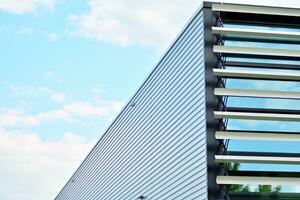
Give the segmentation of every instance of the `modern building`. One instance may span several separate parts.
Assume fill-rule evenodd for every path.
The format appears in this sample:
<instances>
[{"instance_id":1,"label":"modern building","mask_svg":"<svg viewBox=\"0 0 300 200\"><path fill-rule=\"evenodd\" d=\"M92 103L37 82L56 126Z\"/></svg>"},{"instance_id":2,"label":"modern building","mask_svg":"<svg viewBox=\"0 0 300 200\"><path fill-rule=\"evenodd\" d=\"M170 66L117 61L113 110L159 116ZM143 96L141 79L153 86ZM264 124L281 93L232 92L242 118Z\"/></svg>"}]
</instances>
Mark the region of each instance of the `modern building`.
<instances>
[{"instance_id":1,"label":"modern building","mask_svg":"<svg viewBox=\"0 0 300 200\"><path fill-rule=\"evenodd\" d=\"M295 152L272 152L266 148L264 152L257 148L250 151L229 151L229 140L252 141L278 141L285 145L289 142L300 142L300 133L296 131L269 130L268 126L255 130L248 129L237 125L229 129L228 122L235 120L250 123L254 120L261 122L297 124L300 120L300 111L296 109L286 109L257 106L252 108L251 103L243 105L253 99L288 99L300 100L300 93L295 91L272 90L253 88L245 89L244 85L227 85L230 80L241 80L251 84L261 81L269 85L300 82L300 51L297 45L300 45L300 9L204 2L156 66L152 72L123 109L57 196L55 200L87 200L91 199L112 200L135 200L139 199L154 200L203 200L230 199L234 200L251 199L300 199L300 194L283 192L234 191L232 185L287 185L284 187L300 186L300 174L295 171L274 171L272 167L267 172L258 169L248 170L235 170L231 163L271 164L275 167L282 164L296 166L300 164L300 155ZM235 106L228 105L228 98L235 98L240 102ZM300 101L296 105L300 108Z\"/></svg>"}]
</instances>

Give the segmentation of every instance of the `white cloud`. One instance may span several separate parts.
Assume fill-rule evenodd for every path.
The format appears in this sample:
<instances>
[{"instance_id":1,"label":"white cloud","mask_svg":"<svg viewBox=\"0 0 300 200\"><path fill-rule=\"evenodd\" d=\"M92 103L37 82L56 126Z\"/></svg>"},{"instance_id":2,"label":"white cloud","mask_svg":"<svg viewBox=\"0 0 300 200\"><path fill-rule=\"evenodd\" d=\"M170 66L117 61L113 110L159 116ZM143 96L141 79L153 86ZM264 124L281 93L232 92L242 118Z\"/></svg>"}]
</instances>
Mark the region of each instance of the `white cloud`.
<instances>
[{"instance_id":1,"label":"white cloud","mask_svg":"<svg viewBox=\"0 0 300 200\"><path fill-rule=\"evenodd\" d=\"M77 101L62 105L60 108L34 114L29 114L24 111L13 109L2 109L0 113L0 126L10 127L17 126L35 126L39 125L43 123L48 123L56 121L74 122L75 121L83 118L96 117L111 117L112 113L115 113L120 110L124 103L119 101L115 101L105 102L96 103L88 101Z\"/></svg>"},{"instance_id":2,"label":"white cloud","mask_svg":"<svg viewBox=\"0 0 300 200\"><path fill-rule=\"evenodd\" d=\"M1 25L0 28L0 32L8 32L6 31L10 30L11 27L7 25Z\"/></svg>"},{"instance_id":3,"label":"white cloud","mask_svg":"<svg viewBox=\"0 0 300 200\"><path fill-rule=\"evenodd\" d=\"M119 111L124 104L123 102L115 101L104 103L97 104L92 102L86 101L78 101L76 102L72 102L68 104L63 105L61 108L44 112L36 114L34 117L38 122L39 124L45 122L60 121L73 122L82 118L97 117L110 117L112 113ZM29 126L32 124L28 124ZM0 123L1 125L1 120Z\"/></svg>"},{"instance_id":4,"label":"white cloud","mask_svg":"<svg viewBox=\"0 0 300 200\"><path fill-rule=\"evenodd\" d=\"M60 92L56 92L46 87L38 87L38 90L41 92L43 92L49 95L51 99L55 101L56 102L60 103L64 102L65 98L65 94Z\"/></svg>"},{"instance_id":5,"label":"white cloud","mask_svg":"<svg viewBox=\"0 0 300 200\"><path fill-rule=\"evenodd\" d=\"M54 71L46 71L44 75L44 78L52 82L58 83L62 83L62 80L59 74ZM63 64L67 65L68 63L66 62ZM59 37L58 39L60 39Z\"/></svg>"},{"instance_id":6,"label":"white cloud","mask_svg":"<svg viewBox=\"0 0 300 200\"><path fill-rule=\"evenodd\" d=\"M40 86L34 87L30 85L26 85L20 86L15 85L6 83L6 84L14 96L21 96L25 95L29 96L45 94L49 96L53 101L60 103L64 102L66 94L64 93L55 91L49 88L44 86ZM45 74L49 77L53 76L53 74L47 74L47 73Z\"/></svg>"},{"instance_id":7,"label":"white cloud","mask_svg":"<svg viewBox=\"0 0 300 200\"><path fill-rule=\"evenodd\" d=\"M94 86L90 89L90 93L91 92L93 96L92 101L97 102L101 102L103 98L103 97L106 92L105 88L102 86Z\"/></svg>"},{"instance_id":8,"label":"white cloud","mask_svg":"<svg viewBox=\"0 0 300 200\"><path fill-rule=\"evenodd\" d=\"M52 78L55 74L55 72L51 71L47 71L44 76L46 77L44 78Z\"/></svg>"},{"instance_id":9,"label":"white cloud","mask_svg":"<svg viewBox=\"0 0 300 200\"><path fill-rule=\"evenodd\" d=\"M14 14L18 14L33 13L42 8L45 9L49 10L53 9L55 4L55 0L0 0L0 11L6 12Z\"/></svg>"},{"instance_id":10,"label":"white cloud","mask_svg":"<svg viewBox=\"0 0 300 200\"><path fill-rule=\"evenodd\" d=\"M93 97L91 101L70 101L66 104L66 94L64 93L55 91L47 87L39 86L35 87L28 85L21 86L17 86L12 84L4 83L11 91L13 96L29 96L31 97L41 95L45 95L51 99L55 102L59 103L57 108L52 109L39 112L34 114L32 113L28 113L22 109L10 108L6 108L0 109L0 126L11 127L16 126L20 127L21 126L35 126L39 125L43 123L47 123L57 121L74 122L77 120L84 118L96 117L111 118L112 114L118 112L123 106L125 102L117 101L104 101L101 96L105 89L98 87L92 87L91 90ZM52 72L50 74L52 77Z\"/></svg>"},{"instance_id":11,"label":"white cloud","mask_svg":"<svg viewBox=\"0 0 300 200\"><path fill-rule=\"evenodd\" d=\"M98 86L95 86L91 88L91 92L95 95L98 96L102 96L105 91L106 90L102 87Z\"/></svg>"},{"instance_id":12,"label":"white cloud","mask_svg":"<svg viewBox=\"0 0 300 200\"><path fill-rule=\"evenodd\" d=\"M68 18L78 26L78 33L82 36L95 39L100 41L116 43L125 46L132 44L135 44L158 47L164 47L172 41L176 35L200 4L201 0L191 0L185 1L179 0L169 1L165 0L159 1L147 0L143 1L135 0L128 1L122 0L88 0L89 9L87 12L77 15L73 14Z\"/></svg>"},{"instance_id":13,"label":"white cloud","mask_svg":"<svg viewBox=\"0 0 300 200\"><path fill-rule=\"evenodd\" d=\"M60 37L57 33L53 32L49 33L47 35L48 40L54 42L55 42L60 39Z\"/></svg>"},{"instance_id":14,"label":"white cloud","mask_svg":"<svg viewBox=\"0 0 300 200\"><path fill-rule=\"evenodd\" d=\"M44 141L38 137L36 133L26 133L19 131L15 131L9 132L0 128L0 177L1 175L0 184L1 189L0 196L1 199L12 200L22 199L27 200L53 199L65 183L75 170L91 148L95 141L89 142L71 132L67 132L60 138L56 140Z\"/></svg>"},{"instance_id":15,"label":"white cloud","mask_svg":"<svg viewBox=\"0 0 300 200\"><path fill-rule=\"evenodd\" d=\"M41 138L38 133L31 131L27 131L40 125L37 130L42 131L46 122L54 126L61 127L57 122L71 122L78 121L83 122L84 126L92 120L97 119L109 118L123 106L123 102L115 101L104 101L102 98L97 101L80 101L66 102L64 93L59 93L54 91L49 88L40 86L34 87L30 85L22 86L17 86L4 83L9 87L13 94L18 97L44 95L61 103L56 105L56 108L47 110L45 109L37 113L15 108L0 107L0 179L0 199L13 200L23 199L28 200L53 199L55 196L74 172L93 145L96 141L86 141L84 138L77 136L71 132L65 132L62 137L54 139L48 139L53 137L48 133L41 134L46 140ZM100 87L95 87L90 90L96 93L100 92ZM51 77L53 73L47 74Z\"/></svg>"},{"instance_id":16,"label":"white cloud","mask_svg":"<svg viewBox=\"0 0 300 200\"><path fill-rule=\"evenodd\" d=\"M4 85L6 85L12 93L12 95L33 95L34 92L33 87L29 86L30 85L26 85L19 87L21 86L12 85L14 84L4 83Z\"/></svg>"},{"instance_id":17,"label":"white cloud","mask_svg":"<svg viewBox=\"0 0 300 200\"><path fill-rule=\"evenodd\" d=\"M33 30L31 28L27 27L21 27L17 32L18 35L24 35L29 36L33 34Z\"/></svg>"},{"instance_id":18,"label":"white cloud","mask_svg":"<svg viewBox=\"0 0 300 200\"><path fill-rule=\"evenodd\" d=\"M110 113L110 111L114 111L119 110L120 106L124 104L123 103L117 102L110 102L104 105L100 105L98 106L90 102L83 102L77 101L79 102L75 102L65 105L63 108L63 110L75 116L104 116Z\"/></svg>"},{"instance_id":19,"label":"white cloud","mask_svg":"<svg viewBox=\"0 0 300 200\"><path fill-rule=\"evenodd\" d=\"M202 0L175 0L171 1L165 0L146 0L142 1L138 0L88 0L88 10L83 13L70 15L69 18L77 27L76 33L82 36L104 42L108 42L118 44L124 46L135 44L155 47L161 49L165 48L175 37L195 11L201 4ZM263 1L253 0L244 0L243 3L277 6L296 6L300 7L300 3L294 0L288 0L284 1L276 0L267 0ZM215 0L221 2L226 2L241 3L241 0Z\"/></svg>"},{"instance_id":20,"label":"white cloud","mask_svg":"<svg viewBox=\"0 0 300 200\"><path fill-rule=\"evenodd\" d=\"M15 125L24 126L35 126L39 124L39 121L35 116L31 115L26 115L23 111L12 109L3 109L5 110L1 110L0 119L0 125L5 126L11 126Z\"/></svg>"}]
</instances>

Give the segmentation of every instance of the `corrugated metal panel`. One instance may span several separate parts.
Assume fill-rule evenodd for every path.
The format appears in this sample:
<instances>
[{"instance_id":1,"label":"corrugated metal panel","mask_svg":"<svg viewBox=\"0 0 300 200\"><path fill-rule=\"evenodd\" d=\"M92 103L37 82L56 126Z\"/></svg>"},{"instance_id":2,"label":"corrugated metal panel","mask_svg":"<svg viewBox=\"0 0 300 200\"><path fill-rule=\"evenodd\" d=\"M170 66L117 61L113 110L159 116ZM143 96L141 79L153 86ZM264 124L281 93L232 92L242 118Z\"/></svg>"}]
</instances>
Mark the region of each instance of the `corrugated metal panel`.
<instances>
[{"instance_id":1,"label":"corrugated metal panel","mask_svg":"<svg viewBox=\"0 0 300 200\"><path fill-rule=\"evenodd\" d=\"M206 132L205 109L204 57L203 40L203 18L200 10L168 51L141 87L133 97L130 102L123 110L56 198L58 200L77 199L116 199L129 200L136 199L142 195L150 199L207 199L206 167Z\"/></svg>"}]
</instances>

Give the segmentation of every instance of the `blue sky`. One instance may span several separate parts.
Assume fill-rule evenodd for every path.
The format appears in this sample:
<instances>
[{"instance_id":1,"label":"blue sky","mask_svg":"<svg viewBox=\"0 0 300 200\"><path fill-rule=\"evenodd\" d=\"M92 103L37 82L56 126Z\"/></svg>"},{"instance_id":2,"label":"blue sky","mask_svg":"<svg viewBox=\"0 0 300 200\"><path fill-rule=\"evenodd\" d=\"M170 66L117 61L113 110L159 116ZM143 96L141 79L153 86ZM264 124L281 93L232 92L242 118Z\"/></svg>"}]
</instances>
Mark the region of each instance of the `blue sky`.
<instances>
[{"instance_id":1,"label":"blue sky","mask_svg":"<svg viewBox=\"0 0 300 200\"><path fill-rule=\"evenodd\" d=\"M19 199L52 199L78 166L93 145L105 130L116 115L153 68L162 54L197 8L201 1L187 0L174 0L171 5L168 1L154 1L94 0L81 1L61 0L0 0L0 120L0 199L12 200ZM250 100L243 103L250 103L255 106L267 103L272 106L287 106L285 102L275 101L271 102ZM276 85L278 89L287 90L296 88L300 89L299 85ZM259 82L254 86L249 83L243 83L244 87L265 88L265 83ZM256 123L235 122L244 126L259 127ZM284 130L287 126L291 129L299 130L299 126L287 125L281 128ZM238 148L244 145L233 143L232 148ZM299 107L299 103L291 102L289 106ZM240 104L238 100L232 99L231 104ZM276 124L269 124L268 127L279 128ZM271 149L274 145L264 143L260 146L269 145Z\"/></svg>"}]
</instances>

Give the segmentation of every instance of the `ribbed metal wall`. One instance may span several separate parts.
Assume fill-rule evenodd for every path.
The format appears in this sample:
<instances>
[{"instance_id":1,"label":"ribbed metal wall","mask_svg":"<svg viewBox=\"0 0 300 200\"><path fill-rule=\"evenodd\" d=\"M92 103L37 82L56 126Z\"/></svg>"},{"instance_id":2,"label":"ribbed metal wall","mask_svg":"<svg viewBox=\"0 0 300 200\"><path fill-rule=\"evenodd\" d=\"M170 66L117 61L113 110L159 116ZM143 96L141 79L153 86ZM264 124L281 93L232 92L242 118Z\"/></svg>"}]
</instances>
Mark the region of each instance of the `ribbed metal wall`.
<instances>
[{"instance_id":1,"label":"ribbed metal wall","mask_svg":"<svg viewBox=\"0 0 300 200\"><path fill-rule=\"evenodd\" d=\"M131 100L108 129L104 135L55 199L60 200L78 200L97 199L110 200L114 199L123 200L133 200L142 195L149 199L155 200L170 199L186 200L197 199L202 200L207 198L206 126L205 115L205 86L204 69L203 18L201 9L193 18Z\"/></svg>"}]
</instances>

